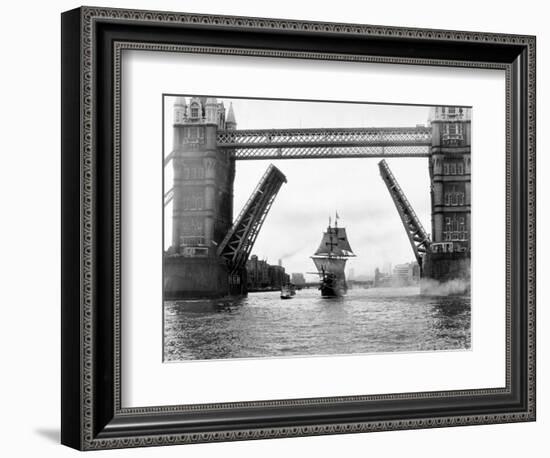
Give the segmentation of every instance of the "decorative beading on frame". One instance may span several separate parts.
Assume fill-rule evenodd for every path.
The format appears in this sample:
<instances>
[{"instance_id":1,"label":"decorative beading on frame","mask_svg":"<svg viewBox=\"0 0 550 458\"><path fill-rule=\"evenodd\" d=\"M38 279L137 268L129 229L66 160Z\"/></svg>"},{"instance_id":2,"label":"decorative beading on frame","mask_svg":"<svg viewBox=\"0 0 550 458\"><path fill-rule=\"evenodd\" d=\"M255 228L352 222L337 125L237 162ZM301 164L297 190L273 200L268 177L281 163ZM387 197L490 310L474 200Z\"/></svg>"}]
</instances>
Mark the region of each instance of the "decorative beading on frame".
<instances>
[{"instance_id":1,"label":"decorative beading on frame","mask_svg":"<svg viewBox=\"0 0 550 458\"><path fill-rule=\"evenodd\" d=\"M81 315L83 333L81 337L82 359L82 444L84 449L112 448L268 438L406 429L505 422L530 419L535 417L535 353L534 340L535 318L535 224L535 37L473 32L463 32L346 24L308 22L304 21L140 11L83 7L82 12L82 36L81 40L82 58L81 78L82 110L82 150L81 165L82 171L81 238L82 242ZM93 24L96 19L104 19L144 23L198 24L241 28L291 30L426 39L496 43L508 45L526 45L528 50L528 145L528 258L529 262L528 281L528 409L526 413L471 416L459 416L430 419L401 420L300 427L290 427L229 431L214 433L147 436L129 439L94 439L92 431L93 406L92 399L92 284L92 259L93 247L92 210L94 203L93 176L92 111ZM185 49L175 45L153 45L133 43L129 49L145 49L183 52L341 60L369 62L451 66L506 69L508 82L511 75L506 65L471 62L455 62L443 60L357 56L315 53L199 47ZM501 389L465 390L458 392L427 392L423 393L268 401L256 405L305 405L358 400L427 398L449 395L470 396L476 394L501 393ZM250 406L253 403L228 403L208 405L172 406L121 410L121 414L132 413L174 412ZM115 371L115 392L120 393L120 316L115 319L115 337L117 356ZM120 182L115 180L115 233L120 236ZM509 343L510 315L509 298L507 293L507 369L510 362ZM120 137L120 111L118 105L115 109L114 138ZM117 310L120 302L120 282L117 273L113 292ZM119 237L115 237L116 271L120 270L120 252ZM116 176L120 176L119 154L115 154L114 172ZM506 85L506 103L509 110L511 87ZM115 91L120 97L120 78L115 78ZM507 272L509 275L509 244L507 239ZM114 57L120 59L120 46ZM507 388L511 379L507 370ZM511 216L507 212L507 228ZM507 149L511 142L507 134ZM120 410L120 398L115 402ZM507 185L510 178L507 166Z\"/></svg>"},{"instance_id":2,"label":"decorative beading on frame","mask_svg":"<svg viewBox=\"0 0 550 458\"><path fill-rule=\"evenodd\" d=\"M536 392L535 372L536 358L535 340L536 317L536 280L535 276L536 262L536 248L535 244L536 234L536 162L536 123L535 119L536 107L536 87L535 83L536 71L536 61L535 57L536 47L535 40L532 36L527 48L528 68L528 171L528 263L528 283L527 287L528 293L528 317L527 321L528 331L528 411L531 418L535 418L536 412L535 396Z\"/></svg>"},{"instance_id":3,"label":"decorative beading on frame","mask_svg":"<svg viewBox=\"0 0 550 458\"><path fill-rule=\"evenodd\" d=\"M340 402L386 400L397 399L427 399L436 397L469 396L484 394L505 394L510 392L510 386L508 382L504 388L451 391L443 391L353 396L346 396L300 399L200 404L137 408L128 408L120 409L118 413L125 414L176 412L185 412L201 410L248 407L300 406L316 404L320 405ZM226 48L128 42L115 42L114 65L115 92L114 94L115 124L120 120L121 60L121 51L126 50L134 50L187 53L245 55L255 56L260 55L267 57L282 57L316 59L339 60L356 60L362 62L402 63L403 59L352 55L329 54L302 52L267 50L259 50L244 48ZM409 58L406 63L414 64L431 65L440 64L458 67L486 68L506 70L507 66L503 64L491 64L472 62L463 62L439 61L428 59L417 59ZM120 408L120 360L116 357L115 384L116 405ZM119 160L121 152L120 137L114 137L115 171ZM120 196L116 193L120 186L119 180L120 175L115 174L115 199L118 205ZM115 354L120 356L120 334L117 332L115 340ZM115 323L120 324L120 305L118 302L115 306ZM119 275L118 258L115 267L116 275ZM507 366L506 379L510 380L509 366ZM507 333L507 344L508 351L510 344L509 333ZM115 232L115 238L120 236L120 232ZM510 309L509 301L506 309ZM117 127L112 126L116 133ZM121 331L117 326L116 331Z\"/></svg>"},{"instance_id":4,"label":"decorative beading on frame","mask_svg":"<svg viewBox=\"0 0 550 458\"><path fill-rule=\"evenodd\" d=\"M257 29L290 30L306 32L318 32L407 38L496 43L514 45L521 44L534 45L535 37L507 34L441 30L355 24L350 24L262 18L197 14L153 11L142 11L93 7L83 7L84 19L89 22L96 18L147 23L165 23L231 27Z\"/></svg>"}]
</instances>

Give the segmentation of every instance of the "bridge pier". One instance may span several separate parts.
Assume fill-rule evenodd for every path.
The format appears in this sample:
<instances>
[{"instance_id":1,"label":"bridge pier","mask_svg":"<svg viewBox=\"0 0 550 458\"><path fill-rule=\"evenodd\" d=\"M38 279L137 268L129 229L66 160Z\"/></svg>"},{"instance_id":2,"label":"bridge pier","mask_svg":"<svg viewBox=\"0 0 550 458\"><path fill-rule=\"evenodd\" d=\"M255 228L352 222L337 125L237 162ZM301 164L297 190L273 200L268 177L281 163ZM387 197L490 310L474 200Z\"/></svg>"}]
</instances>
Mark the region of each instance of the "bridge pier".
<instances>
[{"instance_id":1,"label":"bridge pier","mask_svg":"<svg viewBox=\"0 0 550 458\"><path fill-rule=\"evenodd\" d=\"M170 256L165 258L164 267L164 300L170 300L200 298L217 298L229 293L228 271L226 265L218 259L208 258L186 258L179 256Z\"/></svg>"}]
</instances>

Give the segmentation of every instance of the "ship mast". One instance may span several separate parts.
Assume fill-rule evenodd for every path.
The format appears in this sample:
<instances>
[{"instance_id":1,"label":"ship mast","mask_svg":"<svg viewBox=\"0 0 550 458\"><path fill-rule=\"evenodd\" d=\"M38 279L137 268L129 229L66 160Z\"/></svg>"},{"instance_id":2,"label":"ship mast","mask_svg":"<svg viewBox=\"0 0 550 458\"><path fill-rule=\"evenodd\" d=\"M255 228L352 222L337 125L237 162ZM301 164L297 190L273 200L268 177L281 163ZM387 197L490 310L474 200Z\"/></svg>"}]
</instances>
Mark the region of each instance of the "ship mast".
<instances>
[{"instance_id":1,"label":"ship mast","mask_svg":"<svg viewBox=\"0 0 550 458\"><path fill-rule=\"evenodd\" d=\"M334 247L338 245L338 241L334 242L333 237L333 233L331 225L331 217L329 214L329 223L327 231L328 231L329 237L329 241L328 246L329 244L328 256L329 258L333 257L333 251ZM337 227L337 220L335 220L335 227Z\"/></svg>"}]
</instances>

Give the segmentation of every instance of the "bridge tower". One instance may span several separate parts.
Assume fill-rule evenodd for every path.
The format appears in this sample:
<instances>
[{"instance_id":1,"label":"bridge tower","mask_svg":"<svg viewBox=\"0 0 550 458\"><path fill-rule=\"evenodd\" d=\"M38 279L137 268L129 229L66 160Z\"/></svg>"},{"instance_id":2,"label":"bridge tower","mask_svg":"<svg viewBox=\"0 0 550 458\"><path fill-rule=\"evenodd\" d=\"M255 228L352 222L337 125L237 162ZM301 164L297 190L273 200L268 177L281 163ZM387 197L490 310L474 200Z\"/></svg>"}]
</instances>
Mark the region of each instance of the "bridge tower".
<instances>
[{"instance_id":1,"label":"bridge tower","mask_svg":"<svg viewBox=\"0 0 550 458\"><path fill-rule=\"evenodd\" d=\"M233 213L233 184L235 172L235 164L231 157L232 150L222 150L217 147L217 131L236 129L235 117L231 106L226 116L225 106L214 98L198 97L178 97L174 105L173 148L171 155L173 169L172 214L173 224L171 245L164 257L164 283L165 299L192 297L221 296L228 292L228 276L226 264L217 254L217 247L231 226Z\"/></svg>"},{"instance_id":2,"label":"bridge tower","mask_svg":"<svg viewBox=\"0 0 550 458\"><path fill-rule=\"evenodd\" d=\"M471 180L471 108L445 106L432 108L430 119L432 131L432 143L429 161L429 169L431 184L432 231L430 248L424 258L423 275L442 282L459 278L469 282L470 270Z\"/></svg>"}]
</instances>

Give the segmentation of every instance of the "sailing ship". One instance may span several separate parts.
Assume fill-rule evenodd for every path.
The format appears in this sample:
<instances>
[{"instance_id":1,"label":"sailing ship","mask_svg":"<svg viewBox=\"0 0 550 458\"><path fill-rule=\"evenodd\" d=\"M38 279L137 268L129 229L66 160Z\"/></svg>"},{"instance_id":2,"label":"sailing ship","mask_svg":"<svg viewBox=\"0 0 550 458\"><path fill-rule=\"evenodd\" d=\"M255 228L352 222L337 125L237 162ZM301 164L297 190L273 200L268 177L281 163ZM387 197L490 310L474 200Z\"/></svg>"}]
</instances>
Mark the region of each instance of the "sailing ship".
<instances>
[{"instance_id":1,"label":"sailing ship","mask_svg":"<svg viewBox=\"0 0 550 458\"><path fill-rule=\"evenodd\" d=\"M336 212L335 226L331 226L331 220L329 216L329 224L315 253L311 257L317 269L320 279L320 284L319 288L323 297L336 297L345 295L347 291L347 287L344 270L348 258L356 256L352 250L344 227L338 227L338 221L339 217Z\"/></svg>"}]
</instances>

